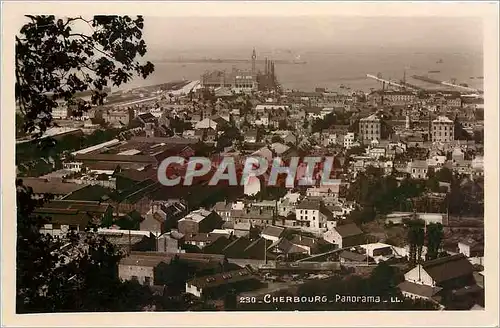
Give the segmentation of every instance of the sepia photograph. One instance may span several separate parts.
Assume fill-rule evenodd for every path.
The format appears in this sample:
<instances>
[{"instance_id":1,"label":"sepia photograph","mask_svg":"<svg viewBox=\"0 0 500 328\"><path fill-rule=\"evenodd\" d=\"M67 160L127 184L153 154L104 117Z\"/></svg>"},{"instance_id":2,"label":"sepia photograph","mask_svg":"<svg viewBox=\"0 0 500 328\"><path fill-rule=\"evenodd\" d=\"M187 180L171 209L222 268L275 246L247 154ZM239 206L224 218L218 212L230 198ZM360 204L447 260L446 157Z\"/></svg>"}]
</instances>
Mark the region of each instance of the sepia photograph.
<instances>
[{"instance_id":1,"label":"sepia photograph","mask_svg":"<svg viewBox=\"0 0 500 328\"><path fill-rule=\"evenodd\" d=\"M32 8L21 3L2 3L2 59L2 284L10 293L2 295L2 307L12 309L11 326L30 316L34 327L52 314L101 314L109 318L96 324L144 324L154 316L161 325L181 325L170 317L182 313L201 324L229 325L222 318L233 315L233 325L253 325L256 317L289 313L288 319L272 319L275 325L299 324L292 316L327 315L320 325L352 324L383 313L397 325L410 324L398 314L414 315L422 326L435 315L444 323L467 312L471 316L457 325L498 324L498 3L407 3L384 3L378 8L368 3L211 2L165 3L93 3L35 2ZM332 323L336 314L350 314L349 321ZM70 319L56 322L67 326L76 323ZM120 321L125 311L134 321ZM221 312L219 320L208 314Z\"/></svg>"}]
</instances>

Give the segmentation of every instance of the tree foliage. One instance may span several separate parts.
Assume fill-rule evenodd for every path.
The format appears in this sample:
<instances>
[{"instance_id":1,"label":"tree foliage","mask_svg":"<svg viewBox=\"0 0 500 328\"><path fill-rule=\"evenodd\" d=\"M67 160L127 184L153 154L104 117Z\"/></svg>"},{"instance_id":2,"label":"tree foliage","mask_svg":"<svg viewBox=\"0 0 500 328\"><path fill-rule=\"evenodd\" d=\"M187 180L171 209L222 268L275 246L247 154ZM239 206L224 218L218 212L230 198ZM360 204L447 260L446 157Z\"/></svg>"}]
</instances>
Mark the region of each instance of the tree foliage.
<instances>
[{"instance_id":1,"label":"tree foliage","mask_svg":"<svg viewBox=\"0 0 500 328\"><path fill-rule=\"evenodd\" d=\"M151 62L141 63L136 58L145 56L147 47L141 35L145 20L140 15L134 19L128 16L95 16L89 19L81 17L57 18L53 15L26 15L29 22L24 25L16 37L15 75L16 73L15 97L24 118L22 123L24 132L39 137L50 127L54 126L52 115L53 110L64 103L69 106L73 106L75 115L79 115L90 109L92 105L102 105L106 96L105 89L110 86L119 86L129 81L136 75L145 78L154 71L154 66ZM81 92L90 92L92 100L75 99L75 95Z\"/></svg>"},{"instance_id":2,"label":"tree foliage","mask_svg":"<svg viewBox=\"0 0 500 328\"><path fill-rule=\"evenodd\" d=\"M420 261L423 247L425 240L424 222L420 220L413 220L409 222L408 237L408 241L410 249L409 254L409 261L413 266Z\"/></svg>"},{"instance_id":3,"label":"tree foliage","mask_svg":"<svg viewBox=\"0 0 500 328\"><path fill-rule=\"evenodd\" d=\"M438 223L432 223L427 226L427 251L426 258L429 260L435 259L437 258L442 245L442 242L444 237L443 226Z\"/></svg>"}]
</instances>

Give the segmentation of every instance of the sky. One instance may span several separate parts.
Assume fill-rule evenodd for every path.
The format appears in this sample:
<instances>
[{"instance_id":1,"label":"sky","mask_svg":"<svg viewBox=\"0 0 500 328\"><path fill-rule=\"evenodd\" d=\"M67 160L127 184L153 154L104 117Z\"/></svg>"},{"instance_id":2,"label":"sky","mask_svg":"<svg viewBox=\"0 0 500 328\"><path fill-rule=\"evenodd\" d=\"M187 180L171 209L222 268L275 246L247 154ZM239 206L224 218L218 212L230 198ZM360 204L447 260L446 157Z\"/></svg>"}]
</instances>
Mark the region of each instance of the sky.
<instances>
[{"instance_id":1,"label":"sky","mask_svg":"<svg viewBox=\"0 0 500 328\"><path fill-rule=\"evenodd\" d=\"M335 51L341 52L345 49L371 50L381 47L412 51L419 50L445 50L482 52L482 22L476 18L442 17L420 17L416 18L400 17L314 17L310 16L302 17L157 17L145 16L144 38L149 48L150 54L155 57L165 54L173 54L184 51L215 51L222 52L231 49L255 47L266 51L276 49Z\"/></svg>"}]
</instances>

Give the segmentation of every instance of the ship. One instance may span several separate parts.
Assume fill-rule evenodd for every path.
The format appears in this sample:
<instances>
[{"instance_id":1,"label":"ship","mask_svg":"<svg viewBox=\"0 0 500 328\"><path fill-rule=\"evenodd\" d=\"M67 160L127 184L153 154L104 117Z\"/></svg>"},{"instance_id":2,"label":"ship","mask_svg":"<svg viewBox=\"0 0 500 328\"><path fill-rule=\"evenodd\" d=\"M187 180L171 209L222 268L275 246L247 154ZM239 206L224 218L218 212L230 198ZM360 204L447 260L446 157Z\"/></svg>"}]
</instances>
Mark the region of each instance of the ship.
<instances>
[{"instance_id":1,"label":"ship","mask_svg":"<svg viewBox=\"0 0 500 328\"><path fill-rule=\"evenodd\" d=\"M440 73L440 71L438 70L432 70L428 71L428 73Z\"/></svg>"},{"instance_id":2,"label":"ship","mask_svg":"<svg viewBox=\"0 0 500 328\"><path fill-rule=\"evenodd\" d=\"M444 62L442 61L444 60L440 59L435 63L440 64Z\"/></svg>"},{"instance_id":3,"label":"ship","mask_svg":"<svg viewBox=\"0 0 500 328\"><path fill-rule=\"evenodd\" d=\"M295 59L291 62L294 64L306 64L306 62L300 59L302 57L299 55L297 55Z\"/></svg>"}]
</instances>

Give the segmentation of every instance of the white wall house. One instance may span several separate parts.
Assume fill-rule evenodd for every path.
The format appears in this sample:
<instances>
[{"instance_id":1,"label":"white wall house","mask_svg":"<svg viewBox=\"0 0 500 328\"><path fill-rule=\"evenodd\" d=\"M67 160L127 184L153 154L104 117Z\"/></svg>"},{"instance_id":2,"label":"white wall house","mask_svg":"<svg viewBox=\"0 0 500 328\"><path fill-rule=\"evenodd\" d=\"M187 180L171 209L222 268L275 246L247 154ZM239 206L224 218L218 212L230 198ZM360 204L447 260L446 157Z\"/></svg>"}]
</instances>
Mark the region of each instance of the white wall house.
<instances>
[{"instance_id":1,"label":"white wall house","mask_svg":"<svg viewBox=\"0 0 500 328\"><path fill-rule=\"evenodd\" d=\"M320 201L305 200L298 204L295 211L297 221L301 222L307 227L315 229L326 229L326 222L332 215L321 203Z\"/></svg>"}]
</instances>

